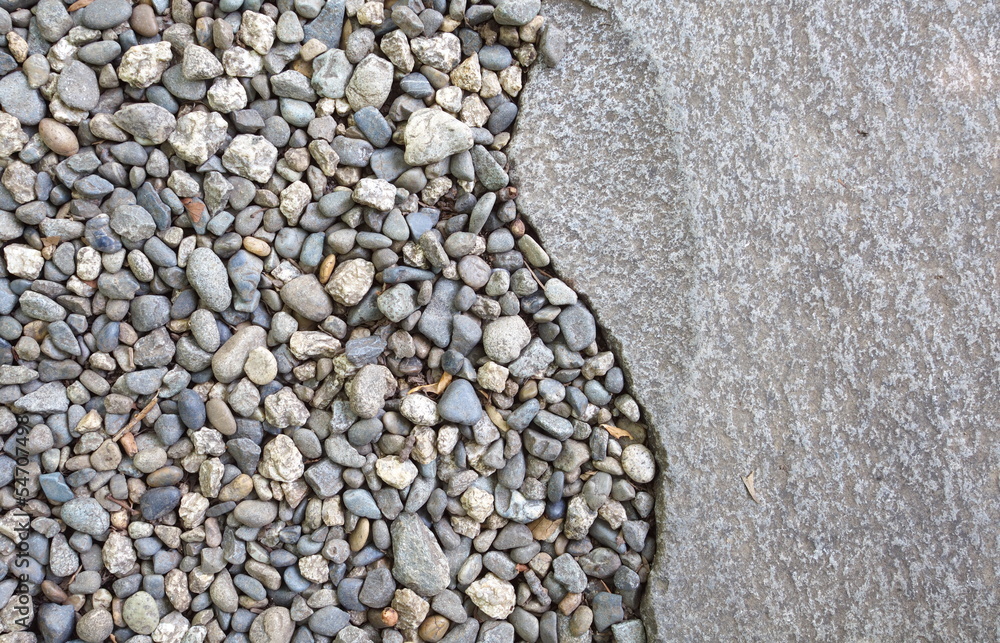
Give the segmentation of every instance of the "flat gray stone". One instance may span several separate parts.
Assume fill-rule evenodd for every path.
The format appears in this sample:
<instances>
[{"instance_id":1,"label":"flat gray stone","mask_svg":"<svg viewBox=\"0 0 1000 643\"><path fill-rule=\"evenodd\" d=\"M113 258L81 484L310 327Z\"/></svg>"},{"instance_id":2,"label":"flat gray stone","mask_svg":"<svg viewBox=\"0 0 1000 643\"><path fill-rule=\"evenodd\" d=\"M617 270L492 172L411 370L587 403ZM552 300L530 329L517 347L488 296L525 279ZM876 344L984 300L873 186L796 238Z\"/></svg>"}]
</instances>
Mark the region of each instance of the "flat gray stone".
<instances>
[{"instance_id":1,"label":"flat gray stone","mask_svg":"<svg viewBox=\"0 0 1000 643\"><path fill-rule=\"evenodd\" d=\"M557 68L535 67L521 95L519 123L510 152L521 209L557 268L586 298L631 378L632 389L647 415L658 465L658 552L643 608L648 640L783 639L991 639L1000 602L1000 560L983 547L1000 519L1000 500L990 484L1000 437L984 427L1000 412L990 337L1000 318L994 304L996 236L986 213L1000 185L994 166L998 133L990 69L972 52L987 51L995 30L977 6L960 6L946 16L911 4L903 11L886 0L830 5L806 13L778 8L762 21L756 4L608 0L610 13L566 0L550 0L541 11L567 35L567 56ZM740 477L753 471L759 504L751 499Z\"/></svg>"}]
</instances>

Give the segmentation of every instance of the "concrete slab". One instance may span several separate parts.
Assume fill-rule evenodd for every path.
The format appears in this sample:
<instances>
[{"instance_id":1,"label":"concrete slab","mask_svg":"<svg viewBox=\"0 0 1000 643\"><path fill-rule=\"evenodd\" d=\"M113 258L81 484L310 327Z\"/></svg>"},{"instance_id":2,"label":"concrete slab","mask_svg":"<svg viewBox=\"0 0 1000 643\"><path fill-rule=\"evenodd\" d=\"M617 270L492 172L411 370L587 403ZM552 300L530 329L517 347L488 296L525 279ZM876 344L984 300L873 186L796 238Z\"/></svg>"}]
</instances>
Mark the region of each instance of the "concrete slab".
<instances>
[{"instance_id":1,"label":"concrete slab","mask_svg":"<svg viewBox=\"0 0 1000 643\"><path fill-rule=\"evenodd\" d=\"M659 550L644 614L651 640L835 640L990 639L1000 636L1000 561L995 554L1000 511L997 270L1000 169L998 104L1000 16L991 2L903 3L881 0L802 4L641 0L608 0L609 12L568 0L547 0L542 11L568 32L570 51L559 68L535 70L526 86L511 155L523 210L559 269L587 297L630 373L632 385L653 427L666 474L659 478ZM753 471L759 504L750 499L741 477Z\"/></svg>"}]
</instances>

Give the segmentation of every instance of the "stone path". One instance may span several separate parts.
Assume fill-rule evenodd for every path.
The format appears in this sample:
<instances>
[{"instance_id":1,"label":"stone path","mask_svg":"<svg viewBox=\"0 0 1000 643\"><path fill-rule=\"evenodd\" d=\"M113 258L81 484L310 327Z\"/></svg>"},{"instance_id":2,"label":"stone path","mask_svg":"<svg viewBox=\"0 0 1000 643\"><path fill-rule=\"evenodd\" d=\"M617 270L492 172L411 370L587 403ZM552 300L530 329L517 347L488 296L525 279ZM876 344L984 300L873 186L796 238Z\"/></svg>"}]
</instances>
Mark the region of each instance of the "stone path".
<instances>
[{"instance_id":1,"label":"stone path","mask_svg":"<svg viewBox=\"0 0 1000 643\"><path fill-rule=\"evenodd\" d=\"M568 53L559 69L536 68L526 85L511 153L522 208L562 275L586 296L626 366L656 429L669 474L660 478L660 551L646 608L651 640L772 639L982 639L995 634L1000 566L990 550L999 516L995 459L1000 441L990 426L1000 410L996 383L998 132L996 93L998 65L989 53L998 36L996 9L985 3L919 8L880 0L788 9L741 1L713 7L691 1L610 1L610 12L566 0L552 0L542 9L568 32ZM741 478L752 471L759 503L752 501Z\"/></svg>"}]
</instances>

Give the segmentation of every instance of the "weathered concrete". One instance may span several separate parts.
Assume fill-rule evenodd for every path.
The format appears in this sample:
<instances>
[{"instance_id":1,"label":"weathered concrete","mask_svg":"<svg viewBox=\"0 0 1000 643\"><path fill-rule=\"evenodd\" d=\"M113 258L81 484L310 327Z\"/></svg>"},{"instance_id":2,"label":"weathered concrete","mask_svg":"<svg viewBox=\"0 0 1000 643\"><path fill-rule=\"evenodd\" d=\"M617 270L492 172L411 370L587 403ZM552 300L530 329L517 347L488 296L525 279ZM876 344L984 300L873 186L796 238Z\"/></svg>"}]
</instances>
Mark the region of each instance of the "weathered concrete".
<instances>
[{"instance_id":1,"label":"weathered concrete","mask_svg":"<svg viewBox=\"0 0 1000 643\"><path fill-rule=\"evenodd\" d=\"M608 12L566 0L548 0L542 11L569 32L570 50L559 69L536 70L525 88L512 154L522 207L560 271L586 295L629 370L634 388L655 430L666 475L660 477L660 547L645 613L652 640L929 639L993 639L1000 610L1000 562L995 553L1000 516L997 354L1000 166L998 108L1000 17L995 4L870 1L800 5L682 0L613 0ZM760 505L751 500L740 479L754 470Z\"/></svg>"}]
</instances>

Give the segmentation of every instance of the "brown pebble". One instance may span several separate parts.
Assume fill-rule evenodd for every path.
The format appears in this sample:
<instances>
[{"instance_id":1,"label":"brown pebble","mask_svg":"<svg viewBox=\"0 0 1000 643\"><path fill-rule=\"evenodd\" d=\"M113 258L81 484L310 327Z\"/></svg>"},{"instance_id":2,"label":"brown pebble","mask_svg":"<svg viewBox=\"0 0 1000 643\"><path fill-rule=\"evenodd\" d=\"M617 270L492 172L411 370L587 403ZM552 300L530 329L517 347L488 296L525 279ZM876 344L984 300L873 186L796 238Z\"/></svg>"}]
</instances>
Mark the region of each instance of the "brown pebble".
<instances>
[{"instance_id":1,"label":"brown pebble","mask_svg":"<svg viewBox=\"0 0 1000 643\"><path fill-rule=\"evenodd\" d=\"M558 604L559 611L564 615L569 615L575 611L580 605L582 601L582 594L576 593L567 593L563 599Z\"/></svg>"},{"instance_id":2,"label":"brown pebble","mask_svg":"<svg viewBox=\"0 0 1000 643\"><path fill-rule=\"evenodd\" d=\"M271 250L270 246L263 240L253 237L245 237L243 240L243 246L248 252L261 257L265 257L269 255Z\"/></svg>"},{"instance_id":3,"label":"brown pebble","mask_svg":"<svg viewBox=\"0 0 1000 643\"><path fill-rule=\"evenodd\" d=\"M135 32L144 37L150 37L155 36L158 32L158 26L154 10L151 6L143 4L139 4L134 7L130 21L131 26Z\"/></svg>"},{"instance_id":4,"label":"brown pebble","mask_svg":"<svg viewBox=\"0 0 1000 643\"><path fill-rule=\"evenodd\" d=\"M53 119L45 118L39 124L39 135L45 145L52 151L61 156L71 156L79 152L79 147L78 139L71 129L65 125Z\"/></svg>"},{"instance_id":5,"label":"brown pebble","mask_svg":"<svg viewBox=\"0 0 1000 643\"><path fill-rule=\"evenodd\" d=\"M318 272L318 280L325 285L331 276L336 264L336 254L329 254L321 263Z\"/></svg>"},{"instance_id":6,"label":"brown pebble","mask_svg":"<svg viewBox=\"0 0 1000 643\"><path fill-rule=\"evenodd\" d=\"M146 479L146 482L149 487L158 487L173 486L179 483L184 476L184 472L181 468L174 466L165 466L149 474Z\"/></svg>"},{"instance_id":7,"label":"brown pebble","mask_svg":"<svg viewBox=\"0 0 1000 643\"><path fill-rule=\"evenodd\" d=\"M370 531L370 521L366 518L361 518L358 522L355 528L351 533L349 537L349 543L352 551L357 552L361 550L367 543Z\"/></svg>"},{"instance_id":8,"label":"brown pebble","mask_svg":"<svg viewBox=\"0 0 1000 643\"><path fill-rule=\"evenodd\" d=\"M237 426L236 421L231 410L223 399L213 398L206 403L206 414L210 424L221 433L226 436L230 436L235 434L237 430Z\"/></svg>"},{"instance_id":9,"label":"brown pebble","mask_svg":"<svg viewBox=\"0 0 1000 643\"><path fill-rule=\"evenodd\" d=\"M569 627L570 633L576 636L580 636L589 630L593 621L593 613L590 607L586 606L580 606L573 614L570 618Z\"/></svg>"},{"instance_id":10,"label":"brown pebble","mask_svg":"<svg viewBox=\"0 0 1000 643\"><path fill-rule=\"evenodd\" d=\"M49 580L42 581L41 588L42 592L52 603L64 603L68 598L68 594L60 587L55 583Z\"/></svg>"},{"instance_id":11,"label":"brown pebble","mask_svg":"<svg viewBox=\"0 0 1000 643\"><path fill-rule=\"evenodd\" d=\"M432 615L425 620L418 629L418 633L421 639L431 643L435 643L443 638L450 628L450 621L442 615Z\"/></svg>"},{"instance_id":12,"label":"brown pebble","mask_svg":"<svg viewBox=\"0 0 1000 643\"><path fill-rule=\"evenodd\" d=\"M244 474L240 474L231 482L222 488L219 495L219 500L223 502L243 500L253 489L253 482L251 476Z\"/></svg>"},{"instance_id":13,"label":"brown pebble","mask_svg":"<svg viewBox=\"0 0 1000 643\"><path fill-rule=\"evenodd\" d=\"M295 59L290 66L291 69L311 78L313 73L313 68L312 63L301 59Z\"/></svg>"},{"instance_id":14,"label":"brown pebble","mask_svg":"<svg viewBox=\"0 0 1000 643\"><path fill-rule=\"evenodd\" d=\"M371 609L367 611L367 621L379 629L390 627L394 627L398 622L398 614L395 609L389 607L381 609Z\"/></svg>"}]
</instances>

